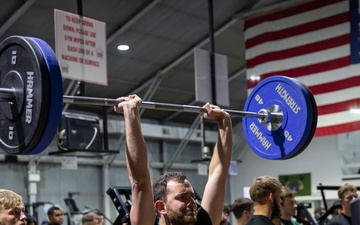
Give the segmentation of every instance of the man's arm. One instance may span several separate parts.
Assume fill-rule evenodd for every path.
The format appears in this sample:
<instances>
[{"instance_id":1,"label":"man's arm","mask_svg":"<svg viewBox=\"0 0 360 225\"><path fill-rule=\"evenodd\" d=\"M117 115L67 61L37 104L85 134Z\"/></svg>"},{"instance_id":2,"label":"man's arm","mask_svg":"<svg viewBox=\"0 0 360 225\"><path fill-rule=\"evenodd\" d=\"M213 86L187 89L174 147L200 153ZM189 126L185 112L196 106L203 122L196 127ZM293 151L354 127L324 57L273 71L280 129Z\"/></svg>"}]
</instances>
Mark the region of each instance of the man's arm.
<instances>
[{"instance_id":1,"label":"man's arm","mask_svg":"<svg viewBox=\"0 0 360 225\"><path fill-rule=\"evenodd\" d=\"M131 225L147 225L145 224L153 225L155 221L155 215L153 197L150 175L147 162L147 154L146 145L142 133L139 112L139 107L141 103L141 99L135 95L129 95L131 96L119 98L122 102L115 108L115 111L124 114L126 138L126 159L129 179L131 183L132 191L132 205L130 213Z\"/></svg>"},{"instance_id":2,"label":"man's arm","mask_svg":"<svg viewBox=\"0 0 360 225\"><path fill-rule=\"evenodd\" d=\"M202 200L201 205L208 213L214 225L220 224L222 213L225 194L225 187L228 171L230 165L232 150L232 124L231 119L229 114L224 111L220 110L219 107L207 104L203 107L207 109L208 113L204 115L205 118L214 120L218 122L218 136L217 140L210 163L209 168L209 175L207 184L206 184Z\"/></svg>"}]
</instances>

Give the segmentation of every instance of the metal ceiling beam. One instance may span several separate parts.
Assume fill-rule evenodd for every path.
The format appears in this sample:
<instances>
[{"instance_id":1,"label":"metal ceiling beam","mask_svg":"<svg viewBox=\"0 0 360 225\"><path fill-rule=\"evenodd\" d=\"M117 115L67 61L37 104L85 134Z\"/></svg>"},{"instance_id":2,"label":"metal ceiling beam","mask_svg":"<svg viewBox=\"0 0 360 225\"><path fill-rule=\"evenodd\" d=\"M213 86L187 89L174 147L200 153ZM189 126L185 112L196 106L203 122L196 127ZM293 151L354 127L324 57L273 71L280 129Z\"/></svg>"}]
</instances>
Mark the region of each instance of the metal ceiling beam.
<instances>
[{"instance_id":1,"label":"metal ceiling beam","mask_svg":"<svg viewBox=\"0 0 360 225\"><path fill-rule=\"evenodd\" d=\"M0 28L0 36L2 36L18 19L21 16L37 1L35 0L28 0L13 14L12 15Z\"/></svg>"},{"instance_id":2,"label":"metal ceiling beam","mask_svg":"<svg viewBox=\"0 0 360 225\"><path fill-rule=\"evenodd\" d=\"M181 142L178 146L172 157L166 165L165 163L165 172L170 170L175 161L178 157L183 151L187 145L190 140L190 138L193 133L199 125L200 123L200 116L198 116L194 121L192 124L190 128Z\"/></svg>"}]
</instances>

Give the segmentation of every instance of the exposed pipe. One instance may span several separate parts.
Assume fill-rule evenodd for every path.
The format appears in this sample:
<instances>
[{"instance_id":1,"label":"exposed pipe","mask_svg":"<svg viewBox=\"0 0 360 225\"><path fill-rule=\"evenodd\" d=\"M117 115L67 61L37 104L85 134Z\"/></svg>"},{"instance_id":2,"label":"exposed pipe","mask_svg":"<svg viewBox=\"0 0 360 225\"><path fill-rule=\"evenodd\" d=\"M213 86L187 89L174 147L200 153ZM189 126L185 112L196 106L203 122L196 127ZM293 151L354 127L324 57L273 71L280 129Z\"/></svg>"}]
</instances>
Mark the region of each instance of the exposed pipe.
<instances>
[{"instance_id":1,"label":"exposed pipe","mask_svg":"<svg viewBox=\"0 0 360 225\"><path fill-rule=\"evenodd\" d=\"M94 159L81 157L77 157L77 162L79 165L96 166L103 166L106 160L102 159ZM41 162L44 163L58 164L62 164L62 158L57 156L44 156L41 158ZM197 166L193 164L181 163L173 163L172 168L176 169L187 170L196 170ZM31 160L31 156L25 155L17 155L17 162L22 163L27 163ZM160 169L165 167L165 164L162 162L149 162L149 167L155 169ZM113 166L122 167L126 167L126 161L124 160L114 160L112 164ZM0 162L5 162L6 158L5 154L0 154Z\"/></svg>"},{"instance_id":2,"label":"exposed pipe","mask_svg":"<svg viewBox=\"0 0 360 225\"><path fill-rule=\"evenodd\" d=\"M13 15L4 23L3 24L0 28L0 36L2 36L6 31L7 30L16 22L18 18L24 14L36 1L37 0L27 0Z\"/></svg>"}]
</instances>

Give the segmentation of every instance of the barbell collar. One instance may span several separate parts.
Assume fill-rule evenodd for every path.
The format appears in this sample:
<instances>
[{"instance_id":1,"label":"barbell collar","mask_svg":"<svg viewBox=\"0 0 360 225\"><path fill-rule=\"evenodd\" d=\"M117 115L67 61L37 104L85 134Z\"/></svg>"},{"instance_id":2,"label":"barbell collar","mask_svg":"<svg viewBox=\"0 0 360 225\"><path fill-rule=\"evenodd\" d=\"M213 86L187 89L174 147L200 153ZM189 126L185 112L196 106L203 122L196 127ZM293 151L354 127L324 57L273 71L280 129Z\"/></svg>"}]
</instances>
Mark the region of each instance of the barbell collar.
<instances>
[{"instance_id":1,"label":"barbell collar","mask_svg":"<svg viewBox=\"0 0 360 225\"><path fill-rule=\"evenodd\" d=\"M15 99L15 94L16 92L14 88L0 88L0 101L3 102L8 102L13 103Z\"/></svg>"},{"instance_id":2,"label":"barbell collar","mask_svg":"<svg viewBox=\"0 0 360 225\"><path fill-rule=\"evenodd\" d=\"M140 106L141 108L158 110L171 111L185 112L200 113L206 113L207 111L203 107L187 105L183 105L166 103L152 102L146 101L142 101ZM102 98L91 97L81 96L63 96L63 103L76 104L88 105L101 106L115 106L122 101L116 99ZM264 121L263 123L282 120L283 114L279 113L269 113L272 115L270 116L259 113L233 110L226 109L222 109L234 117L244 117L257 118L262 121ZM266 121L267 118L271 118L271 120Z\"/></svg>"}]
</instances>

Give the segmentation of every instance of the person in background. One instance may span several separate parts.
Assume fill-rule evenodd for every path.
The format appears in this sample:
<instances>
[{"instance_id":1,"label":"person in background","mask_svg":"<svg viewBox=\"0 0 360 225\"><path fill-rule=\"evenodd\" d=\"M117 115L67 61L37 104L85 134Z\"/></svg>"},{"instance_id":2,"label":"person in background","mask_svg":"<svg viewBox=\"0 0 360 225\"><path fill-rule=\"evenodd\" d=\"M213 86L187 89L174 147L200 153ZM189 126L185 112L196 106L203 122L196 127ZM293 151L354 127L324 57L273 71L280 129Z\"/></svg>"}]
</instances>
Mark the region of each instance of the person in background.
<instances>
[{"instance_id":1,"label":"person in background","mask_svg":"<svg viewBox=\"0 0 360 225\"><path fill-rule=\"evenodd\" d=\"M296 192L288 188L284 188L280 196L281 200L281 212L280 221L282 225L300 225L300 223L296 222L296 221L293 217L296 213L297 208L297 204L295 200Z\"/></svg>"},{"instance_id":2,"label":"person in background","mask_svg":"<svg viewBox=\"0 0 360 225\"><path fill-rule=\"evenodd\" d=\"M37 221L35 217L29 216L27 216L26 221L26 225L37 225Z\"/></svg>"},{"instance_id":3,"label":"person in background","mask_svg":"<svg viewBox=\"0 0 360 225\"><path fill-rule=\"evenodd\" d=\"M63 209L57 206L53 206L49 208L47 213L48 219L48 221L43 221L41 225L63 225L64 213Z\"/></svg>"},{"instance_id":4,"label":"person in background","mask_svg":"<svg viewBox=\"0 0 360 225\"><path fill-rule=\"evenodd\" d=\"M223 208L222 217L220 224L221 225L230 225L229 219L231 210L230 206L225 204Z\"/></svg>"},{"instance_id":5,"label":"person in background","mask_svg":"<svg viewBox=\"0 0 360 225\"><path fill-rule=\"evenodd\" d=\"M96 210L90 210L84 213L83 214L82 221L82 225L103 225L104 223L104 217L103 213L98 210L94 209Z\"/></svg>"},{"instance_id":6,"label":"person in background","mask_svg":"<svg viewBox=\"0 0 360 225\"><path fill-rule=\"evenodd\" d=\"M236 219L236 225L245 225L245 224L250 218L253 214L254 210L254 205L251 199L247 198L243 198L241 197L236 199L235 199L231 207L233 213Z\"/></svg>"},{"instance_id":7,"label":"person in background","mask_svg":"<svg viewBox=\"0 0 360 225\"><path fill-rule=\"evenodd\" d=\"M314 212L314 216L315 220L316 220L318 221L326 212L325 208L319 207L320 208L316 208Z\"/></svg>"},{"instance_id":8,"label":"person in background","mask_svg":"<svg viewBox=\"0 0 360 225\"><path fill-rule=\"evenodd\" d=\"M26 221L25 208L22 199L22 197L16 193L10 190L4 189L0 189L0 224L3 225L26 225Z\"/></svg>"},{"instance_id":9,"label":"person in background","mask_svg":"<svg viewBox=\"0 0 360 225\"><path fill-rule=\"evenodd\" d=\"M137 95L128 95L130 96L118 98L120 102L113 110L124 115L126 140L126 159L129 179L131 184L132 194L132 206L130 212L130 220L132 225L153 225L156 219L154 209L159 217L159 225L179 225L183 224L192 225L196 224L207 225L207 224L216 225L220 224L225 194L225 186L231 159L232 147L232 122L229 114L218 107L208 103L203 106L206 112L203 114L205 119L209 119L217 122L218 128L218 135L209 166L208 178L201 201L201 207L197 208L195 200L195 193L191 184L184 174L180 172L168 172L164 174L151 186L150 172L148 166L148 162L146 144L142 134L139 109L142 101Z\"/></svg>"},{"instance_id":10,"label":"person in background","mask_svg":"<svg viewBox=\"0 0 360 225\"><path fill-rule=\"evenodd\" d=\"M272 219L278 217L279 217L281 205L280 206L281 199L280 201L280 196L282 192L283 187L281 183L273 177L269 176L262 176L254 179L254 180L250 188L250 197L254 203L254 213L252 217L248 221L245 225L273 225Z\"/></svg>"},{"instance_id":11,"label":"person in background","mask_svg":"<svg viewBox=\"0 0 360 225\"><path fill-rule=\"evenodd\" d=\"M354 199L358 197L357 190L357 189L354 185L346 184L341 186L338 190L338 193L339 201L342 207L341 213L330 220L329 225L350 225L352 224L351 219L351 213L350 202Z\"/></svg>"}]
</instances>

